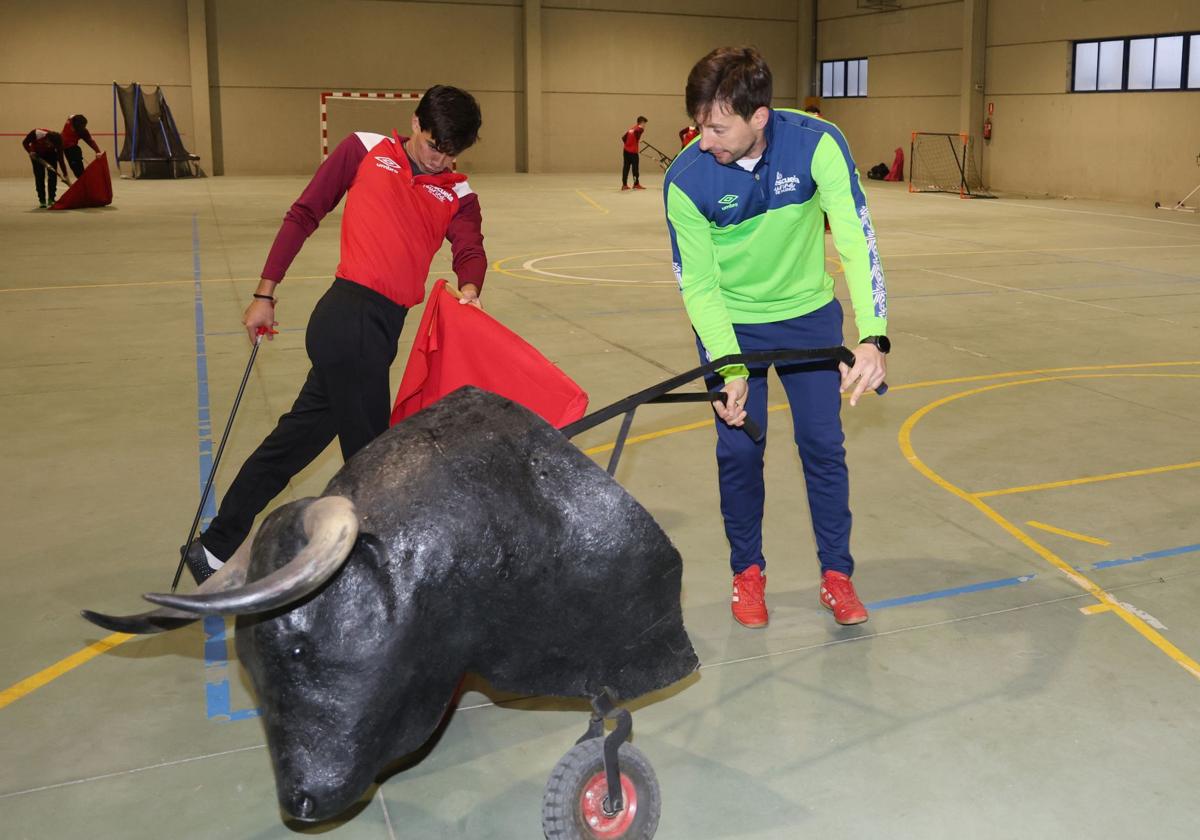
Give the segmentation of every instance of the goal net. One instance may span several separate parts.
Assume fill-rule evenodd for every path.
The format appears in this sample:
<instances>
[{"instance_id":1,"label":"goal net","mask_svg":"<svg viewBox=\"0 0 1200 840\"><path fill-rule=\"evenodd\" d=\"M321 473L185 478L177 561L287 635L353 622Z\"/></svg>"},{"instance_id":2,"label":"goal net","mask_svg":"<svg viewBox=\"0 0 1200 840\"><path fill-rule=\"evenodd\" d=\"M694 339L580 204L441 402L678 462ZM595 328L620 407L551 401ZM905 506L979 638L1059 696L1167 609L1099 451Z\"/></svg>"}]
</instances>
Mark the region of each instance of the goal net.
<instances>
[{"instance_id":1,"label":"goal net","mask_svg":"<svg viewBox=\"0 0 1200 840\"><path fill-rule=\"evenodd\" d=\"M994 198L984 188L969 134L913 132L910 149L909 192L942 192L957 193L963 198Z\"/></svg>"},{"instance_id":2,"label":"goal net","mask_svg":"<svg viewBox=\"0 0 1200 840\"><path fill-rule=\"evenodd\" d=\"M410 134L410 121L422 94L409 92L383 92L336 91L320 93L320 136L322 161L326 159L331 149L349 134L358 131L372 132L388 136L395 130L402 136Z\"/></svg>"}]
</instances>

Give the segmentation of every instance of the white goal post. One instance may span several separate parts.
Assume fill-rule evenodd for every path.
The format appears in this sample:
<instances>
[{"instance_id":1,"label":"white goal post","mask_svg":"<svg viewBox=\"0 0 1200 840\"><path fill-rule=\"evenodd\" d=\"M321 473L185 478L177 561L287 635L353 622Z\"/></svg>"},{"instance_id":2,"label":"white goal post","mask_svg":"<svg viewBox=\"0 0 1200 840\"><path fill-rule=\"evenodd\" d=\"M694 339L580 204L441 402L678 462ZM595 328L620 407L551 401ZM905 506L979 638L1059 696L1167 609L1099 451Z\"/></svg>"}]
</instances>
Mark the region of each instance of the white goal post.
<instances>
[{"instance_id":1,"label":"white goal post","mask_svg":"<svg viewBox=\"0 0 1200 840\"><path fill-rule=\"evenodd\" d=\"M320 126L321 160L327 159L329 152L328 123L328 102L332 99L343 99L364 102L394 102L398 100L419 100L423 93L405 92L325 91L320 93Z\"/></svg>"}]
</instances>

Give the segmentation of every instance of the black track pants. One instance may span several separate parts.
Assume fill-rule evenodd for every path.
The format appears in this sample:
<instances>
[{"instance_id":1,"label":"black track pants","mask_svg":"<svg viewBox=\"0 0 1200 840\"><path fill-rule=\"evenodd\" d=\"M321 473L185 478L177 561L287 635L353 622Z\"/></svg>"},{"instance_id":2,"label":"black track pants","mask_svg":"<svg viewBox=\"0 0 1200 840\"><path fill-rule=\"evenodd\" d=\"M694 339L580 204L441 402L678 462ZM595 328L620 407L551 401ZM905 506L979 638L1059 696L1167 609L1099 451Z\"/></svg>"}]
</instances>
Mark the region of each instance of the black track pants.
<instances>
[{"instance_id":1,"label":"black track pants","mask_svg":"<svg viewBox=\"0 0 1200 840\"><path fill-rule=\"evenodd\" d=\"M640 183L639 168L640 157L638 153L632 153L627 151L623 151L623 158L622 181L623 185L627 185L629 172L632 169L635 184Z\"/></svg>"},{"instance_id":2,"label":"black track pants","mask_svg":"<svg viewBox=\"0 0 1200 840\"><path fill-rule=\"evenodd\" d=\"M313 366L292 408L244 464L221 501L218 514L201 538L206 548L223 561L233 554L249 533L258 514L284 489L290 480L320 454L336 436L339 440L343 456L347 460L388 428L391 409L389 370L408 309L361 285L339 278L315 306L306 331L306 349Z\"/></svg>"}]
</instances>

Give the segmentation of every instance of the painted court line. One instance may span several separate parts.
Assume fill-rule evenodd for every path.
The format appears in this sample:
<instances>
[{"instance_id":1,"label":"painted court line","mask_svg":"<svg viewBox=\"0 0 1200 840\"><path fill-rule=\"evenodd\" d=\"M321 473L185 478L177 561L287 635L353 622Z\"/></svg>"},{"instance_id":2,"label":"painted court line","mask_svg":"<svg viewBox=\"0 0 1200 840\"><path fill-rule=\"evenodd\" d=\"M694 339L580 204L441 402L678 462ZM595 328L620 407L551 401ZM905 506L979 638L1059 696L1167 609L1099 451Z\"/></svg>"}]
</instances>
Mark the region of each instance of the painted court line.
<instances>
[{"instance_id":1,"label":"painted court line","mask_svg":"<svg viewBox=\"0 0 1200 840\"><path fill-rule=\"evenodd\" d=\"M54 784L0 794L0 800L35 793L51 790L97 781L131 775L152 770L182 765L199 761L231 755L265 748L265 744L256 745L158 763L141 767L62 782Z\"/></svg>"},{"instance_id":2,"label":"painted court line","mask_svg":"<svg viewBox=\"0 0 1200 840\"><path fill-rule=\"evenodd\" d=\"M1083 542L1101 546L1106 546L1111 545L1110 541L1085 535L1036 521L1030 520L1025 523L1032 527L1061 536Z\"/></svg>"},{"instance_id":3,"label":"painted court line","mask_svg":"<svg viewBox=\"0 0 1200 840\"><path fill-rule=\"evenodd\" d=\"M1043 377L992 384L958 392L926 404L908 417L902 425L898 435L899 447L911 466L936 485L969 504L1023 545L1060 572L1069 580L1101 603L1106 605L1131 628L1195 678L1200 679L1200 664L1163 636L1155 626L1135 609L1128 608L1107 591L1066 562L1047 547L1038 542L978 496L950 482L927 465L916 452L912 443L912 432L920 420L936 409L958 400L1007 388L1051 381L1063 381L1120 376L1144 378L1163 377L1191 378L1196 374L1158 374L1124 372L1118 373L1093 373Z\"/></svg>"},{"instance_id":4,"label":"painted court line","mask_svg":"<svg viewBox=\"0 0 1200 840\"><path fill-rule=\"evenodd\" d=\"M1200 364L1196 359L1171 362L1157 362L1078 366L1001 372L893 385L891 390L895 392L930 387L980 382L1018 376L1057 374L1081 371L1123 371L1196 366ZM93 645L54 664L0 693L0 708L46 684L62 674L108 649L91 652ZM1105 561L1081 568L1077 571L1100 570L1111 567L1199 551L1200 545L1188 545L1115 560ZM680 432L711 428L712 419L705 420L633 437L626 442L627 446L656 439ZM1069 483L1079 483L1138 474L1145 474L1190 466L1190 464L1117 474L1109 476L1073 480ZM989 491L985 493L972 493L955 488L952 492L976 500L978 504L991 511L980 499L984 496L1030 488L1015 488L1008 491ZM96 644L112 647L134 638L125 634L115 634ZM233 715L234 711L223 706L218 697L210 711L216 716ZM592 455L610 451L613 447L612 442L585 450L585 454ZM1026 384L1025 382L1009 382L978 389L976 392L1007 385ZM785 404L770 407L771 411L783 410ZM1038 489L1059 484L1037 485ZM948 399L959 398L960 394Z\"/></svg>"}]
</instances>

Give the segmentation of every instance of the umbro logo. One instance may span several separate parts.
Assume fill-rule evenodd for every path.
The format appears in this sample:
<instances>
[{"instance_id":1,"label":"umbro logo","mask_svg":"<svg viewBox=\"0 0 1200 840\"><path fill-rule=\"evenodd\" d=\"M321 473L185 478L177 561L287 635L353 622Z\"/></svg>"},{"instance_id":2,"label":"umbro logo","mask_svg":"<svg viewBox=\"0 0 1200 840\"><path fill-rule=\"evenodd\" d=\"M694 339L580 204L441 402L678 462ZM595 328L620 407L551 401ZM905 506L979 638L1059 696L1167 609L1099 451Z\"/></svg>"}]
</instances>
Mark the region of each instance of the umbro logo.
<instances>
[{"instance_id":1,"label":"umbro logo","mask_svg":"<svg viewBox=\"0 0 1200 840\"><path fill-rule=\"evenodd\" d=\"M375 159L377 162L377 167L385 169L393 173L400 173L402 169L401 165L391 158L384 156L376 156Z\"/></svg>"},{"instance_id":2,"label":"umbro logo","mask_svg":"<svg viewBox=\"0 0 1200 840\"><path fill-rule=\"evenodd\" d=\"M718 202L724 212L725 211L735 209L738 205L738 196L734 194L726 194L718 200Z\"/></svg>"}]
</instances>

